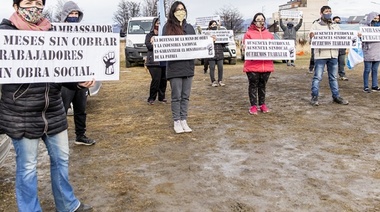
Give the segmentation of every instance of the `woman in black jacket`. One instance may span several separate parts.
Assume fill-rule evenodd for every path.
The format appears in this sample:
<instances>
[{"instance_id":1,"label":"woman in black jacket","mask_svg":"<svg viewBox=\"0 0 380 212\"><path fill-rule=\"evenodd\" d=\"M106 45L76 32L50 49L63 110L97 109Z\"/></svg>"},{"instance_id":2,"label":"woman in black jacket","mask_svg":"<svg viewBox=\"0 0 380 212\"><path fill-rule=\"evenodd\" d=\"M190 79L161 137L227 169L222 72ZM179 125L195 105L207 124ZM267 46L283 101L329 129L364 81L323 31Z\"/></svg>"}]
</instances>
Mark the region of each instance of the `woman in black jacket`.
<instances>
[{"instance_id":1,"label":"woman in black jacket","mask_svg":"<svg viewBox=\"0 0 380 212\"><path fill-rule=\"evenodd\" d=\"M66 116L61 97L61 84L53 83L31 83L27 84L2 84L0 106L0 132L8 135L12 140L16 155L16 198L19 211L42 211L40 205L38 198L37 177L37 165L38 145L40 138L44 141L50 157L51 174L51 181L53 194L57 211L91 211L91 207L83 204L76 198L68 179L68 171L69 151L67 131L67 123ZM0 29L17 30L47 31L51 28L51 24L47 19L43 17L42 12L45 4L45 0L13 0L13 6L15 10L9 20L4 19L0 25ZM63 85L73 89L79 89L92 86L94 81L80 83L68 83ZM36 65L41 63L37 60Z\"/></svg>"},{"instance_id":2,"label":"woman in black jacket","mask_svg":"<svg viewBox=\"0 0 380 212\"><path fill-rule=\"evenodd\" d=\"M145 44L148 50L147 55L146 61L145 65L146 65L150 73L152 80L151 80L149 96L147 101L149 105L153 105L158 93L158 101L166 104L165 94L167 85L166 74L166 62L155 62L153 52L153 37L158 35L158 30L160 23L158 18L153 19L152 27L150 31L146 36L145 40Z\"/></svg>"},{"instance_id":3,"label":"woman in black jacket","mask_svg":"<svg viewBox=\"0 0 380 212\"><path fill-rule=\"evenodd\" d=\"M211 82L213 87L223 86L226 85L222 82L223 78L223 60L224 58L223 49L226 44L219 43L215 43L215 40L214 43L215 56L208 59L210 71L210 76ZM216 21L215 20L211 20L208 26L208 30L216 30L218 29L218 25ZM218 81L215 80L215 68L216 64L218 68Z\"/></svg>"}]
</instances>

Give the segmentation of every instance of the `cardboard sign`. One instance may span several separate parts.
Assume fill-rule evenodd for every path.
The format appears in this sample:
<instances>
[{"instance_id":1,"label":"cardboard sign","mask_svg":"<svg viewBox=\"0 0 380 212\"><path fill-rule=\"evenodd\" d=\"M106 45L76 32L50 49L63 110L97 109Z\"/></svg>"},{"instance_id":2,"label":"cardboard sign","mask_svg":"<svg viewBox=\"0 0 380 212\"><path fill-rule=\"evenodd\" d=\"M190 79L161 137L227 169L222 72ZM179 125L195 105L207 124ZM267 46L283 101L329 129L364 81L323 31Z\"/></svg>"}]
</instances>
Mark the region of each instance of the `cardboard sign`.
<instances>
[{"instance_id":1,"label":"cardboard sign","mask_svg":"<svg viewBox=\"0 0 380 212\"><path fill-rule=\"evenodd\" d=\"M285 18L292 19L298 19L302 18L303 14L303 11L296 11L286 10L282 10L281 9L280 14L281 19L287 19Z\"/></svg>"},{"instance_id":2,"label":"cardboard sign","mask_svg":"<svg viewBox=\"0 0 380 212\"><path fill-rule=\"evenodd\" d=\"M186 60L200 58L210 58L214 57L214 47L213 40L210 36L200 35L184 35L180 36L155 36L153 46L154 57L154 61L163 61Z\"/></svg>"},{"instance_id":3,"label":"cardboard sign","mask_svg":"<svg viewBox=\"0 0 380 212\"><path fill-rule=\"evenodd\" d=\"M221 25L221 19L219 15L215 15L213 16L201 17L197 17L196 20L196 24L194 25L199 26L208 26L209 22L212 20L216 21L219 24L217 25Z\"/></svg>"},{"instance_id":4,"label":"cardboard sign","mask_svg":"<svg viewBox=\"0 0 380 212\"><path fill-rule=\"evenodd\" d=\"M362 34L361 38L362 42L379 42L380 40L380 27L360 27L360 33Z\"/></svg>"},{"instance_id":5,"label":"cardboard sign","mask_svg":"<svg viewBox=\"0 0 380 212\"><path fill-rule=\"evenodd\" d=\"M296 53L294 40L277 40L259 39L245 39L245 60L295 60L296 56Z\"/></svg>"},{"instance_id":6,"label":"cardboard sign","mask_svg":"<svg viewBox=\"0 0 380 212\"><path fill-rule=\"evenodd\" d=\"M0 84L11 83L58 82L69 82L88 81L94 79L98 81L111 80L118 80L120 63L119 50L120 42L118 33L67 33L47 31L2 30L0 30L0 69Z\"/></svg>"},{"instance_id":7,"label":"cardboard sign","mask_svg":"<svg viewBox=\"0 0 380 212\"><path fill-rule=\"evenodd\" d=\"M202 34L205 35L212 36L216 36L216 40L215 43L225 43L234 42L234 35L232 30L202 30Z\"/></svg>"},{"instance_id":8,"label":"cardboard sign","mask_svg":"<svg viewBox=\"0 0 380 212\"><path fill-rule=\"evenodd\" d=\"M314 35L311 42L311 48L326 49L330 49L351 48L357 48L358 46L358 42L357 31L349 30L320 30L318 31L313 31Z\"/></svg>"}]
</instances>

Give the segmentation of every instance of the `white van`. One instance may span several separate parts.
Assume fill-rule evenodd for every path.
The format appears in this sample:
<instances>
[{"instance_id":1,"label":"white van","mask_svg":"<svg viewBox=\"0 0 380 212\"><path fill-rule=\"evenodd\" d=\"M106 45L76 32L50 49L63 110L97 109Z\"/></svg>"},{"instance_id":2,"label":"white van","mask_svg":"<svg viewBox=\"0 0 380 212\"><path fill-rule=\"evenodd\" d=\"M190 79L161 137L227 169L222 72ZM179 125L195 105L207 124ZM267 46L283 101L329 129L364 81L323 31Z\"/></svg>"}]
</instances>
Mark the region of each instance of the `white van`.
<instances>
[{"instance_id":1,"label":"white van","mask_svg":"<svg viewBox=\"0 0 380 212\"><path fill-rule=\"evenodd\" d=\"M131 67L133 63L138 64L143 64L145 58L147 54L147 49L145 45L145 37L150 31L152 24L152 22L155 17L131 17L128 22L128 26L126 32L126 44L125 51L126 63L126 67Z\"/></svg>"}]
</instances>

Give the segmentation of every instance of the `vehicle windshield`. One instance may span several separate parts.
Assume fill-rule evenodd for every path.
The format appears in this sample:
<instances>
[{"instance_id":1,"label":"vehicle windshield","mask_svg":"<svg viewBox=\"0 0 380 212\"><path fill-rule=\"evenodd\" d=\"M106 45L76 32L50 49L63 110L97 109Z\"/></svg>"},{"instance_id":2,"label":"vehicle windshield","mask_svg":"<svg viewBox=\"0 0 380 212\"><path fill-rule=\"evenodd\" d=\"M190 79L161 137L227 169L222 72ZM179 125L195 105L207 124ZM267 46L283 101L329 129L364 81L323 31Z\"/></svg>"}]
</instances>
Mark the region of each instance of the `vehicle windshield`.
<instances>
[{"instance_id":1,"label":"vehicle windshield","mask_svg":"<svg viewBox=\"0 0 380 212\"><path fill-rule=\"evenodd\" d=\"M128 34L148 34L150 31L152 24L152 20L133 20L135 21L130 21L128 27Z\"/></svg>"}]
</instances>

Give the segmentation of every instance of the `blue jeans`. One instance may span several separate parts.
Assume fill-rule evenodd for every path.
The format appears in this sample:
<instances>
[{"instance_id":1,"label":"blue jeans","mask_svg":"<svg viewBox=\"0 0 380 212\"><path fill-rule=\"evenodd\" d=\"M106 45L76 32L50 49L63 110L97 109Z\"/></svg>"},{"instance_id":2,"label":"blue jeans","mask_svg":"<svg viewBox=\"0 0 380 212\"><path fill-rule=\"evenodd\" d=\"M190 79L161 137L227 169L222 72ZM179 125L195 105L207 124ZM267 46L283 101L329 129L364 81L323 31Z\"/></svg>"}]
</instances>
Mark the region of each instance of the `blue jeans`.
<instances>
[{"instance_id":1,"label":"blue jeans","mask_svg":"<svg viewBox=\"0 0 380 212\"><path fill-rule=\"evenodd\" d=\"M325 65L327 65L327 70L329 82L329 85L332 93L332 97L335 98L339 97L339 91L338 84L337 80L338 66L337 58L331 58L327 59L316 59L315 62L314 76L312 81L311 94L313 96L319 96L319 89L320 81L322 81L323 73Z\"/></svg>"},{"instance_id":2,"label":"blue jeans","mask_svg":"<svg viewBox=\"0 0 380 212\"><path fill-rule=\"evenodd\" d=\"M372 88L378 86L378 69L380 62L380 61L364 61L364 71L363 76L364 88L368 88L369 82L368 84L369 79L369 75L371 71L372 83Z\"/></svg>"},{"instance_id":3,"label":"blue jeans","mask_svg":"<svg viewBox=\"0 0 380 212\"><path fill-rule=\"evenodd\" d=\"M73 190L69 182L68 174L69 151L67 130L55 135L49 136L44 135L42 138L47 148L50 159L50 171L52 188L56 209L56 211L63 212L71 212L76 210L80 204L79 200L74 195ZM38 198L37 177L37 172L36 168L37 164L38 147L39 139L29 139L24 137L20 139L12 139L16 155L16 195L18 208L19 212L34 211L32 212L42 211Z\"/></svg>"}]
</instances>

